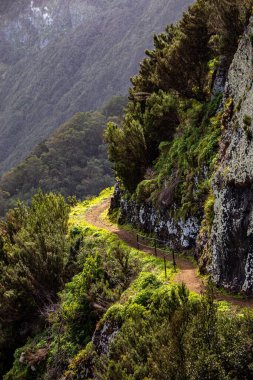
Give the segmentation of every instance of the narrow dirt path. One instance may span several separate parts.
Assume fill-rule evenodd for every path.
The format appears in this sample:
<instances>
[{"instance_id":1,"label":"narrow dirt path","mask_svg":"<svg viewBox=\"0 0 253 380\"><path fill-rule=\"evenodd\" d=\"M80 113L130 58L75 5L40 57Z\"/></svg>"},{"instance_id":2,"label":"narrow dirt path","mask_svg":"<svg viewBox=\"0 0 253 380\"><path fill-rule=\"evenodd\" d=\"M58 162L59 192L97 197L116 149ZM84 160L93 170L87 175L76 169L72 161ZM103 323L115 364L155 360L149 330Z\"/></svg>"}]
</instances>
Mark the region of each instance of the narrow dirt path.
<instances>
[{"instance_id":1,"label":"narrow dirt path","mask_svg":"<svg viewBox=\"0 0 253 380\"><path fill-rule=\"evenodd\" d=\"M135 234L129 231L120 228L120 226L111 223L101 218L104 211L108 209L110 204L110 199L106 199L106 200L88 210L85 215L86 221L92 225L106 230L116 235L128 245L134 248L138 248ZM184 282L190 290L199 294L203 291L204 285L200 278L197 275L195 266L188 260L181 257L176 258L177 265L180 271L176 276L174 280L175 282L180 283ZM223 300L231 303L235 306L253 308L253 300L249 299L238 299L232 296L226 295L218 295L216 298L221 301ZM146 252L154 256L154 248L142 247L142 251ZM157 250L157 256L163 258L164 256L164 252ZM172 256L166 254L166 258L170 261L172 261Z\"/></svg>"}]
</instances>

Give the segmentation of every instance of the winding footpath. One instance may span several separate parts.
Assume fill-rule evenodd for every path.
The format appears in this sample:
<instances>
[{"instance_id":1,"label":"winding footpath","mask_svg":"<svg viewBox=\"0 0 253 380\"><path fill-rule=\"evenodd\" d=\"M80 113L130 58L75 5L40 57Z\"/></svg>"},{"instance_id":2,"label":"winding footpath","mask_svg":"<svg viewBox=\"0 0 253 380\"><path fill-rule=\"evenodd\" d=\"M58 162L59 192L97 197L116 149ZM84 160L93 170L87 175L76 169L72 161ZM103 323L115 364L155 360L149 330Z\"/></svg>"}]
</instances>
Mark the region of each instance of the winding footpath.
<instances>
[{"instance_id":1,"label":"winding footpath","mask_svg":"<svg viewBox=\"0 0 253 380\"><path fill-rule=\"evenodd\" d=\"M138 248L136 240L136 235L133 233L120 228L120 226L111 223L107 221L102 218L102 214L109 208L110 202L110 198L109 198L94 206L86 212L85 217L86 221L90 224L96 227L104 229L116 235L128 245L134 248ZM202 280L197 276L196 269L194 265L191 261L181 257L177 257L176 260L179 273L175 276L174 281L177 283L185 283L189 289L189 290L199 294L204 290L204 284ZM235 306L242 307L253 308L253 299L239 299L235 297L227 295L217 295L216 299L220 301L225 301L229 302ZM154 255L154 248L144 247L141 250L149 254ZM163 258L164 256L164 252L157 250L157 256ZM166 255L167 260L172 261L172 256Z\"/></svg>"}]
</instances>

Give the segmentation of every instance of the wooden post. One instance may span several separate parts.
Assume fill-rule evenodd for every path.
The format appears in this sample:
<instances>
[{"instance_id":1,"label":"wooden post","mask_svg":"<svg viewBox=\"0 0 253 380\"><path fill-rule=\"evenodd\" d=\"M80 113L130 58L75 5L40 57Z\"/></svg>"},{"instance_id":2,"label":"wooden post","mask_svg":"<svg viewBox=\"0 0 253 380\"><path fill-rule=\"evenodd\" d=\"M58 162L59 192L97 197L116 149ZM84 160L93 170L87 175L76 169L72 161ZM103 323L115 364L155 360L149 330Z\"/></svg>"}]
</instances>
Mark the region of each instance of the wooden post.
<instances>
[{"instance_id":1,"label":"wooden post","mask_svg":"<svg viewBox=\"0 0 253 380\"><path fill-rule=\"evenodd\" d=\"M176 264L175 255L174 251L172 251L173 261L174 271L176 271Z\"/></svg>"},{"instance_id":2,"label":"wooden post","mask_svg":"<svg viewBox=\"0 0 253 380\"><path fill-rule=\"evenodd\" d=\"M155 238L155 255L157 258L157 242Z\"/></svg>"},{"instance_id":3,"label":"wooden post","mask_svg":"<svg viewBox=\"0 0 253 380\"><path fill-rule=\"evenodd\" d=\"M167 278L167 270L166 259L164 255L164 264L165 276L166 280Z\"/></svg>"},{"instance_id":4,"label":"wooden post","mask_svg":"<svg viewBox=\"0 0 253 380\"><path fill-rule=\"evenodd\" d=\"M139 251L139 237L137 233L137 248Z\"/></svg>"}]
</instances>

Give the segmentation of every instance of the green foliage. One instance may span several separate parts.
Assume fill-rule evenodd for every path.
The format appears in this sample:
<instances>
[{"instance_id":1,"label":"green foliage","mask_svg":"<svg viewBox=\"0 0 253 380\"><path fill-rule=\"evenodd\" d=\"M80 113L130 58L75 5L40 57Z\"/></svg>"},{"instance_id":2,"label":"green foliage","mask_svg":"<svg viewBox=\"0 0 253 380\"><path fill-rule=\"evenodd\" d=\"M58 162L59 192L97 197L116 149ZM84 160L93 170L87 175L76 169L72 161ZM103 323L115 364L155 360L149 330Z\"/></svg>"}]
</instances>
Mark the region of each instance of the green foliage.
<instances>
[{"instance_id":1,"label":"green foliage","mask_svg":"<svg viewBox=\"0 0 253 380\"><path fill-rule=\"evenodd\" d=\"M49 349L48 342L48 336L45 334L39 334L33 339L29 339L26 345L20 349L16 350L14 360L15 360L15 364L9 372L4 376L4 380L21 380L19 379L34 380L35 378L38 380L42 380L44 376L43 376L46 369L46 360L48 353Z\"/></svg>"},{"instance_id":2,"label":"green foliage","mask_svg":"<svg viewBox=\"0 0 253 380\"><path fill-rule=\"evenodd\" d=\"M109 309L102 323L110 323L115 319L120 321L120 330L111 342L108 354L100 356L96 353L96 347L90 346L73 360L66 375L67 379L77 380L87 378L85 374L91 363L98 379L175 379L198 380L218 379L222 380L245 379L252 377L252 347L253 337L252 333L253 319L252 312L244 312L240 314L219 308L213 297L213 289L211 285L201 299L192 296L183 285L171 287L156 282L156 286L148 285L145 295L145 302L140 304L139 300L143 298L144 287L136 288L137 294L123 305Z\"/></svg>"},{"instance_id":3,"label":"green foliage","mask_svg":"<svg viewBox=\"0 0 253 380\"><path fill-rule=\"evenodd\" d=\"M244 115L243 122L245 125L245 126L249 126L247 127L251 126L252 120L252 118L248 115Z\"/></svg>"},{"instance_id":4,"label":"green foliage","mask_svg":"<svg viewBox=\"0 0 253 380\"><path fill-rule=\"evenodd\" d=\"M127 114L124 120L122 128L113 123L109 123L105 133L105 138L109 146L108 150L109 158L114 164L114 168L117 174L122 178L124 178L124 185L131 191L135 190L136 185L143 177L147 165L147 148L144 135L143 128L139 120L135 119L129 114Z\"/></svg>"},{"instance_id":5,"label":"green foliage","mask_svg":"<svg viewBox=\"0 0 253 380\"><path fill-rule=\"evenodd\" d=\"M35 326L39 326L43 319L44 308L57 301L57 292L62 288L67 275L69 259L69 242L67 237L69 208L61 195L39 193L33 197L30 208L20 201L15 209L8 212L5 219L0 223L0 276L1 280L0 287L0 355L7 356L5 360L5 366L10 362L12 350L26 338L28 334L32 334Z\"/></svg>"},{"instance_id":6,"label":"green foliage","mask_svg":"<svg viewBox=\"0 0 253 380\"><path fill-rule=\"evenodd\" d=\"M160 91L151 95L147 100L144 113L139 103L134 102L129 103L121 128L114 123L109 123L105 135L106 141L109 145L108 151L110 160L114 163L114 168L116 172L120 177L129 191L135 190L137 184L143 179L147 169L159 155L159 145L161 141L168 139L172 139L176 128L179 123L179 118L176 105L178 100L176 96Z\"/></svg>"},{"instance_id":7,"label":"green foliage","mask_svg":"<svg viewBox=\"0 0 253 380\"><path fill-rule=\"evenodd\" d=\"M184 285L172 285L164 282L163 265L162 260L128 248L115 237L104 231L89 227L83 221L83 212L100 200L96 199L75 206L71 213L70 226L70 234L80 239L80 246L77 251L76 260L79 271L61 292L58 303L50 306L47 310L47 324L42 327L43 331L27 341L26 345L18 349L15 354L15 361L10 371L4 376L4 380L31 379L35 380L50 379L82 380L97 377L101 379L144 379L206 380L210 379L231 380L248 379L252 377L253 316L251 311L232 311L214 302L214 290L211 283L202 297L190 293ZM95 329L101 333L106 325L108 337L113 333L113 338L108 340L108 354L99 355L97 343L90 341ZM168 275L172 275L172 268L168 267ZM101 200L108 192L101 195ZM16 230L19 224L18 217L17 221Z\"/></svg>"},{"instance_id":8,"label":"green foliage","mask_svg":"<svg viewBox=\"0 0 253 380\"><path fill-rule=\"evenodd\" d=\"M215 197L212 191L211 191L205 202L204 206L204 210L205 216L206 225L209 226L209 233L212 226L214 217L214 209Z\"/></svg>"},{"instance_id":9,"label":"green foliage","mask_svg":"<svg viewBox=\"0 0 253 380\"><path fill-rule=\"evenodd\" d=\"M127 105L128 100L127 96L113 96L109 101L105 102L101 110L101 113L107 117L113 117L118 116L119 118L122 114L123 109L124 110Z\"/></svg>"},{"instance_id":10,"label":"green foliage","mask_svg":"<svg viewBox=\"0 0 253 380\"><path fill-rule=\"evenodd\" d=\"M218 145L221 133L221 113L216 114L216 112L221 100L221 94L217 94L211 101L205 104L195 100L182 100L178 99L176 107L177 111L177 117L180 122L177 128L174 127L174 134L169 138L167 134L167 140L161 142L159 146L160 153L153 168L148 167L145 173L145 179L139 182L134 194L137 200L142 201L150 201L160 206L168 208L173 204L177 206L170 209L174 217L179 217L184 218L197 212L201 212L201 208L204 200L209 192L210 184L209 179L216 161L218 149ZM123 143L115 145L120 152ZM145 115L150 111L147 107ZM152 120L150 112L148 120ZM124 177L120 176L125 185ZM158 96L164 96L161 91ZM161 130L159 136L163 138ZM152 130L152 123L150 123L150 129ZM153 125L153 131L157 130ZM158 119L162 116L158 114ZM116 162L116 167L119 163L120 162ZM129 167L125 166L126 171ZM155 151L153 146L152 152Z\"/></svg>"},{"instance_id":11,"label":"green foliage","mask_svg":"<svg viewBox=\"0 0 253 380\"><path fill-rule=\"evenodd\" d=\"M148 98L146 103L145 112L143 116L143 127L145 140L147 148L148 161L149 165L152 165L153 161L158 157L159 153L159 144L163 141L169 141L173 139L173 136L177 126L179 125L179 118L177 106L178 101L177 97L171 94L160 91L158 93L154 93Z\"/></svg>"},{"instance_id":12,"label":"green foliage","mask_svg":"<svg viewBox=\"0 0 253 380\"><path fill-rule=\"evenodd\" d=\"M239 38L249 17L251 1L221 1L197 0L184 15L182 20L173 26L168 26L163 33L154 37L154 49L146 51L147 57L142 62L139 74L132 78L133 88L130 89L130 102L121 126L109 125L106 132L106 138L109 145L109 157L118 176L128 192L137 196L140 201L149 200L168 208L178 217L184 218L190 214L202 213L203 203L209 191L208 182L211 176L218 153L218 144L222 129L221 114L216 114L223 94L212 95L214 79L218 68L227 69L236 50ZM226 105L222 122L227 120L231 115L233 104ZM156 174L152 178L148 177L147 172L155 169Z\"/></svg>"},{"instance_id":13,"label":"green foliage","mask_svg":"<svg viewBox=\"0 0 253 380\"><path fill-rule=\"evenodd\" d=\"M210 21L211 27L215 32L211 39L210 43L213 44L213 48L217 50L219 54L225 56L228 64L233 57L238 40L238 37L243 33L245 25L250 15L252 2L251 0L233 0L229 1L223 0L211 0L209 5L210 15ZM231 20L233 20L233 25L231 24Z\"/></svg>"},{"instance_id":14,"label":"green foliage","mask_svg":"<svg viewBox=\"0 0 253 380\"><path fill-rule=\"evenodd\" d=\"M84 347L90 341L96 327L109 315L120 323L125 319L123 314L124 308L117 304L111 307L117 301L124 302L136 294L136 302L145 303L152 295L152 291L161 286L160 276L164 280L163 261L159 259L129 248L115 237L104 231L89 227L84 220L84 212L109 194L112 190L106 190L97 198L76 205L72 210L69 222L70 235L75 237L75 241L79 242L79 246L75 245L76 255L76 270L80 271L65 286L61 292L57 303L47 305L44 312L47 323L39 328L44 331L28 341L26 345L16 351L14 364L11 370L5 376L5 380L21 378L21 375L28 379L33 375L33 379L40 380L44 378L53 380L60 378L72 359L81 365L82 361L89 358L89 344L84 353ZM168 276L172 274L172 269L168 264ZM31 370L32 365L36 366L36 371ZM19 361L22 353L23 361ZM145 292L150 295L145 297ZM39 359L43 353L43 358ZM150 270L153 274L148 273Z\"/></svg>"},{"instance_id":15,"label":"green foliage","mask_svg":"<svg viewBox=\"0 0 253 380\"><path fill-rule=\"evenodd\" d=\"M69 209L62 196L51 194L46 195L40 192L34 196L30 207L25 206L23 203L19 203L17 207L6 215L6 220L1 222L0 230L1 248L1 280L0 303L1 307L0 318L0 322L12 322L24 318L35 308L37 309L53 300L58 290L61 288L66 266L68 261L68 245L66 240L68 215Z\"/></svg>"},{"instance_id":16,"label":"green foliage","mask_svg":"<svg viewBox=\"0 0 253 380\"><path fill-rule=\"evenodd\" d=\"M216 158L221 130L220 120L221 114L214 116L215 110L220 100L220 95L216 95L218 96L205 106L198 102L182 103L182 122L172 143L166 146L161 146L161 153L156 165L156 171L158 178L159 187L154 194L154 200L167 208L173 203L177 205L176 216L185 217L190 214L200 211L200 206L209 189L209 184L208 179ZM202 170L205 165L205 172Z\"/></svg>"},{"instance_id":17,"label":"green foliage","mask_svg":"<svg viewBox=\"0 0 253 380\"><path fill-rule=\"evenodd\" d=\"M157 186L157 180L155 179L151 179L153 180L144 180L138 184L136 191L136 197L139 202L143 202L150 199L151 194L156 190Z\"/></svg>"},{"instance_id":18,"label":"green foliage","mask_svg":"<svg viewBox=\"0 0 253 380\"><path fill-rule=\"evenodd\" d=\"M184 14L182 20L175 26L167 27L165 32L154 38L154 50L146 52L148 56L142 63L140 73L131 79L134 86L133 92L147 91L152 92L161 89L167 91L172 89L177 91L182 96L193 97L201 100L205 95L207 75L209 71L208 62L218 56L226 56L227 60L226 65L231 61L233 53L237 46L237 40L243 31L245 23L249 15L250 1L246 0L244 1L234 0L231 2L217 0L213 1L198 0L190 7L188 12ZM230 21L233 20L233 27Z\"/></svg>"},{"instance_id":19,"label":"green foliage","mask_svg":"<svg viewBox=\"0 0 253 380\"><path fill-rule=\"evenodd\" d=\"M132 279L136 274L138 270L138 261L130 255L130 251L115 238L111 238L99 233L92 233L88 231L84 234L82 244L78 256L78 260L81 270L66 286L60 297L60 306L56 313L51 317L53 322L52 326L53 336L51 341L48 362L51 368L50 372L57 378L67 366L70 359L90 341L95 328L96 324L111 304L117 301L122 293L129 285Z\"/></svg>"}]
</instances>

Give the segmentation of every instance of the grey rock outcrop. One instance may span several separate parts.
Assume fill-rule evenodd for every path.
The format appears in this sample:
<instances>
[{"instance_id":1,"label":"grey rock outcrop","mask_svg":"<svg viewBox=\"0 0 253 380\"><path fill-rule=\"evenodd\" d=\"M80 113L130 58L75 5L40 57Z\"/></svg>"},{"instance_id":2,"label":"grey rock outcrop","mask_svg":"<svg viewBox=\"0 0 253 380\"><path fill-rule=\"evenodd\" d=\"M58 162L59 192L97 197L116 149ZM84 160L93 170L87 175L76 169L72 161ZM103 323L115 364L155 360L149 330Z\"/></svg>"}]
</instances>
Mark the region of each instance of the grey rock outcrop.
<instances>
[{"instance_id":1,"label":"grey rock outcrop","mask_svg":"<svg viewBox=\"0 0 253 380\"><path fill-rule=\"evenodd\" d=\"M119 224L130 224L134 227L146 233L153 234L166 245L173 249L182 250L192 248L195 244L196 239L200 226L200 222L197 217L189 218L185 220L179 219L177 222L170 217L168 210L156 209L149 203L139 203L125 198L122 195L118 186L116 186L114 196L111 203L111 211L115 208L120 208Z\"/></svg>"},{"instance_id":2,"label":"grey rock outcrop","mask_svg":"<svg viewBox=\"0 0 253 380\"><path fill-rule=\"evenodd\" d=\"M96 351L98 355L103 355L108 354L110 344L117 334L119 332L120 328L119 324L116 321L112 320L108 320L104 322L102 326L96 328L96 329L93 335L92 342Z\"/></svg>"},{"instance_id":3,"label":"grey rock outcrop","mask_svg":"<svg viewBox=\"0 0 253 380\"><path fill-rule=\"evenodd\" d=\"M252 18L248 27L240 42L229 71L225 91L225 101L233 103L234 111L221 140L219 169L215 175L213 183L213 188L215 196L214 217L211 240L212 262L211 271L215 282L219 285L234 291L242 291L248 293L253 293L253 123L253 50L252 46L253 24Z\"/></svg>"}]
</instances>

